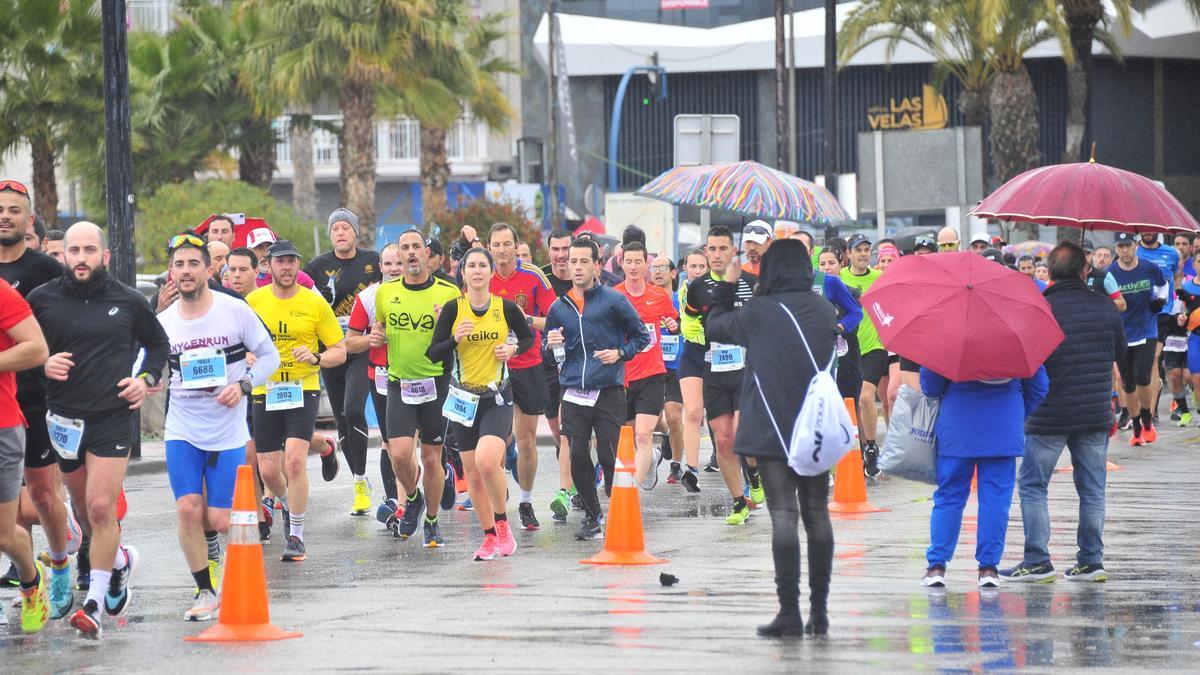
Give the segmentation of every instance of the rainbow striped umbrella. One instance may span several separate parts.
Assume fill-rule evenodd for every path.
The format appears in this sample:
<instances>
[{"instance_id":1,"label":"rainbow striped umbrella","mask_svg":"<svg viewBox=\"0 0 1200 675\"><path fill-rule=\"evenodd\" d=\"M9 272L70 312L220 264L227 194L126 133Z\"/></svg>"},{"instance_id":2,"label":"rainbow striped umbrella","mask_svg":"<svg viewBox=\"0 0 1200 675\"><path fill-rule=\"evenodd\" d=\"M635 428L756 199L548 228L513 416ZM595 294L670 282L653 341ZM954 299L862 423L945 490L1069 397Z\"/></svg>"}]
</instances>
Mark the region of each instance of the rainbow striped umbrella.
<instances>
[{"instance_id":1,"label":"rainbow striped umbrella","mask_svg":"<svg viewBox=\"0 0 1200 675\"><path fill-rule=\"evenodd\" d=\"M676 204L729 211L770 220L779 219L818 224L828 224L852 220L834 196L820 186L750 160L734 163L676 167L665 172L639 189L636 194Z\"/></svg>"}]
</instances>

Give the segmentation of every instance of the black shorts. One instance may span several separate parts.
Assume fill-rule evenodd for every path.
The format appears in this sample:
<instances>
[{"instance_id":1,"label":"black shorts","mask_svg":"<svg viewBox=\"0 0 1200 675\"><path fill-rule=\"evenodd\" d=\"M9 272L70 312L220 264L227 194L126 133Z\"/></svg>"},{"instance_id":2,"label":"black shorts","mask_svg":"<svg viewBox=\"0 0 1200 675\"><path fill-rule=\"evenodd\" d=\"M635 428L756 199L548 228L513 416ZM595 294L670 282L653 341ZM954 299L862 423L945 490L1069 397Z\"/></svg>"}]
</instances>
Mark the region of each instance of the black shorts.
<instances>
[{"instance_id":1,"label":"black shorts","mask_svg":"<svg viewBox=\"0 0 1200 675\"><path fill-rule=\"evenodd\" d=\"M1156 341L1147 339L1144 343L1134 346L1129 346L1123 358L1117 361L1117 367L1121 378L1123 390L1127 393L1134 393L1138 386L1147 386L1151 383L1157 345Z\"/></svg>"},{"instance_id":2,"label":"black shorts","mask_svg":"<svg viewBox=\"0 0 1200 675\"><path fill-rule=\"evenodd\" d=\"M22 412L28 425L25 434L25 453L24 468L29 469L38 469L53 465L58 461L58 455L52 446L46 421L46 408L22 407Z\"/></svg>"},{"instance_id":3,"label":"black shorts","mask_svg":"<svg viewBox=\"0 0 1200 675\"><path fill-rule=\"evenodd\" d=\"M1178 328L1177 320L1175 315L1167 314L1157 314L1157 341L1160 345L1164 343L1173 330Z\"/></svg>"},{"instance_id":4,"label":"black shorts","mask_svg":"<svg viewBox=\"0 0 1200 675\"><path fill-rule=\"evenodd\" d=\"M860 356L862 381L871 383L873 386L878 387L883 377L887 375L888 369L888 356L886 351L881 349L869 352Z\"/></svg>"},{"instance_id":5,"label":"black shorts","mask_svg":"<svg viewBox=\"0 0 1200 675\"><path fill-rule=\"evenodd\" d=\"M123 409L83 418L84 426L78 457L74 460L58 458L59 466L63 473L71 473L85 465L85 453L106 458L129 458L133 439L132 415L133 411ZM41 420L45 425L45 416Z\"/></svg>"},{"instance_id":6,"label":"black shorts","mask_svg":"<svg viewBox=\"0 0 1200 675\"><path fill-rule=\"evenodd\" d=\"M1167 351L1163 350L1162 355L1164 367L1167 371L1187 368L1188 352Z\"/></svg>"},{"instance_id":7,"label":"black shorts","mask_svg":"<svg viewBox=\"0 0 1200 675\"><path fill-rule=\"evenodd\" d=\"M921 366L914 361L909 360L901 356L899 360L900 368L901 372L919 373Z\"/></svg>"},{"instance_id":8,"label":"black shorts","mask_svg":"<svg viewBox=\"0 0 1200 675\"><path fill-rule=\"evenodd\" d=\"M546 382L547 400L545 415L546 419L556 419L559 415L559 410L561 402L561 386L559 380L559 371L557 366L549 362L543 362L543 376Z\"/></svg>"},{"instance_id":9,"label":"black shorts","mask_svg":"<svg viewBox=\"0 0 1200 675\"><path fill-rule=\"evenodd\" d=\"M476 450L480 437L493 436L506 441L512 433L513 409L511 388L507 387L500 394L490 393L481 395L473 426L469 427L453 422L449 424L451 436L460 452L470 452ZM496 400L500 396L500 403Z\"/></svg>"},{"instance_id":10,"label":"black shorts","mask_svg":"<svg viewBox=\"0 0 1200 675\"><path fill-rule=\"evenodd\" d=\"M665 403L670 403L683 404L682 395L677 372L676 370L668 369L665 375L664 400Z\"/></svg>"},{"instance_id":11,"label":"black shorts","mask_svg":"<svg viewBox=\"0 0 1200 675\"><path fill-rule=\"evenodd\" d=\"M626 392L626 403L627 413L626 420L634 420L637 415L651 415L656 417L661 414L664 405L666 374L658 374L630 382Z\"/></svg>"},{"instance_id":12,"label":"black shorts","mask_svg":"<svg viewBox=\"0 0 1200 675\"><path fill-rule=\"evenodd\" d=\"M412 437L417 432L423 444L440 445L444 440L447 421L444 417L442 411L447 395L449 380L448 376L438 376L434 378L437 398L432 401L416 404L404 403L401 393L402 382L389 379L386 406L386 426L389 439Z\"/></svg>"},{"instance_id":13,"label":"black shorts","mask_svg":"<svg viewBox=\"0 0 1200 675\"><path fill-rule=\"evenodd\" d=\"M616 439L619 435L620 427L626 423L626 405L625 388L618 386L601 389L594 406L586 406L563 400L562 405L561 435L570 440L572 448L589 446L593 433L600 439Z\"/></svg>"},{"instance_id":14,"label":"black shorts","mask_svg":"<svg viewBox=\"0 0 1200 675\"><path fill-rule=\"evenodd\" d=\"M737 370L728 372L706 373L704 380L703 395L706 414L709 420L739 412L744 370Z\"/></svg>"},{"instance_id":15,"label":"black shorts","mask_svg":"<svg viewBox=\"0 0 1200 675\"><path fill-rule=\"evenodd\" d=\"M684 339L680 356L677 375L679 379L691 377L704 377L706 363L704 359L706 351L705 346Z\"/></svg>"},{"instance_id":16,"label":"black shorts","mask_svg":"<svg viewBox=\"0 0 1200 675\"><path fill-rule=\"evenodd\" d=\"M257 454L282 451L288 439L302 439L307 443L313 435L320 402L320 391L305 391L303 396L304 406L285 410L267 411L265 394L252 396L254 440Z\"/></svg>"},{"instance_id":17,"label":"black shorts","mask_svg":"<svg viewBox=\"0 0 1200 675\"><path fill-rule=\"evenodd\" d=\"M509 371L509 381L511 385L514 404L519 411L527 415L545 415L547 408L547 387L544 376L543 363L539 365L521 369L514 369Z\"/></svg>"}]
</instances>

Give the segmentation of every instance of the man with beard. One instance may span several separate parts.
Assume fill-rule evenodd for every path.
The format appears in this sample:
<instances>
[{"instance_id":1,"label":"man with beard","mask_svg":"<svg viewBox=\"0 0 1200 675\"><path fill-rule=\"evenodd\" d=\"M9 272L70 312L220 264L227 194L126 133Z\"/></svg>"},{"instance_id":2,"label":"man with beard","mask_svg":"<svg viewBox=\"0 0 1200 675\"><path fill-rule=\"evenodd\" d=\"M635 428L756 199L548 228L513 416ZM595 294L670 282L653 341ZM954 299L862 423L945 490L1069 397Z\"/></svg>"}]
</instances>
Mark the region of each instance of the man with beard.
<instances>
[{"instance_id":1,"label":"man with beard","mask_svg":"<svg viewBox=\"0 0 1200 675\"><path fill-rule=\"evenodd\" d=\"M84 637L98 639L101 633L100 608L112 616L121 615L129 602L131 576L139 558L134 547L120 545L120 529L116 518L117 503L135 434L133 410L140 408L149 390L156 385L167 359L168 339L143 295L110 277L107 270L110 255L104 233L94 224L80 221L67 230L64 249L67 267L60 279L44 284L27 297L49 345L50 356L44 368L48 381L46 418L51 442L59 457L64 479L84 529L91 534L89 588L86 601L69 621ZM140 348L146 350L137 375L129 376Z\"/></svg>"},{"instance_id":2,"label":"man with beard","mask_svg":"<svg viewBox=\"0 0 1200 675\"><path fill-rule=\"evenodd\" d=\"M741 267L745 272L758 276L761 257L769 245L772 237L772 229L765 221L755 220L743 227L741 246L746 256L746 260Z\"/></svg>"},{"instance_id":3,"label":"man with beard","mask_svg":"<svg viewBox=\"0 0 1200 675\"><path fill-rule=\"evenodd\" d=\"M235 227L232 218L226 215L220 215L212 218L209 223L206 233L206 238L208 242L221 242L231 249L234 247L235 235L234 231Z\"/></svg>"},{"instance_id":4,"label":"man with beard","mask_svg":"<svg viewBox=\"0 0 1200 675\"><path fill-rule=\"evenodd\" d=\"M1156 314L1157 336L1154 365L1151 375L1152 379L1150 385L1152 401L1150 415L1156 423L1158 419L1158 402L1162 384L1159 367L1161 363L1164 344L1171 331L1172 326L1176 324L1176 317L1172 314L1174 310L1176 279L1179 274L1182 260L1178 251L1171 246L1162 244L1157 233L1142 232L1137 250L1138 258L1152 263L1160 269L1168 285L1168 293L1165 304Z\"/></svg>"}]
</instances>

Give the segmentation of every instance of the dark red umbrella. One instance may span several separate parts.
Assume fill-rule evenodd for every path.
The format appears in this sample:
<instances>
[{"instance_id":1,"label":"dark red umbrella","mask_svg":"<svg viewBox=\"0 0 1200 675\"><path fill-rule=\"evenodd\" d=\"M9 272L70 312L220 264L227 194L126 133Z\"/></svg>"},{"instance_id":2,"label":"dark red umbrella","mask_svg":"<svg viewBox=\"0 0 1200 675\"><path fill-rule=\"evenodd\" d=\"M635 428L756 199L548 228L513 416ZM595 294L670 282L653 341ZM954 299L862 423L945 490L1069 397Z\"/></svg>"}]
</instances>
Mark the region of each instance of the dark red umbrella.
<instances>
[{"instance_id":1,"label":"dark red umbrella","mask_svg":"<svg viewBox=\"0 0 1200 675\"><path fill-rule=\"evenodd\" d=\"M905 256L895 261L862 298L863 309L875 325L886 348L957 382L1031 376L1064 338L1047 302L1031 278L968 251L918 256Z\"/></svg>"},{"instance_id":2,"label":"dark red umbrella","mask_svg":"<svg viewBox=\"0 0 1200 675\"><path fill-rule=\"evenodd\" d=\"M1141 175L1090 161L1042 167L1025 172L1008 181L985 199L972 211L972 215L1006 221L1030 222L1052 226L1130 232L1198 231L1200 225L1181 203L1159 184Z\"/></svg>"}]
</instances>

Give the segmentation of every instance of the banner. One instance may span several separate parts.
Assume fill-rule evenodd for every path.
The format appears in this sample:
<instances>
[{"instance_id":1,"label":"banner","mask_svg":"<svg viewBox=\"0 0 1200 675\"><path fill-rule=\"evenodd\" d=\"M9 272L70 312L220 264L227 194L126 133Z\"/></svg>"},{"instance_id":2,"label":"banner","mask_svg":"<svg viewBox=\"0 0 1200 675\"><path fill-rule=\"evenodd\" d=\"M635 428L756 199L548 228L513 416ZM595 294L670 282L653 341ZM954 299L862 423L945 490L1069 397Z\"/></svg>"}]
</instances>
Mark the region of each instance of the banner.
<instances>
[{"instance_id":1,"label":"banner","mask_svg":"<svg viewBox=\"0 0 1200 675\"><path fill-rule=\"evenodd\" d=\"M661 0L660 7L665 10L700 9L705 9L709 8L709 4L708 0Z\"/></svg>"},{"instance_id":2,"label":"banner","mask_svg":"<svg viewBox=\"0 0 1200 675\"><path fill-rule=\"evenodd\" d=\"M558 145L559 163L560 170L565 167L571 167L573 171L578 165L578 155L573 110L565 52L565 48L562 38L557 14L552 14L552 24L551 28L555 45L554 62L560 122Z\"/></svg>"}]
</instances>

